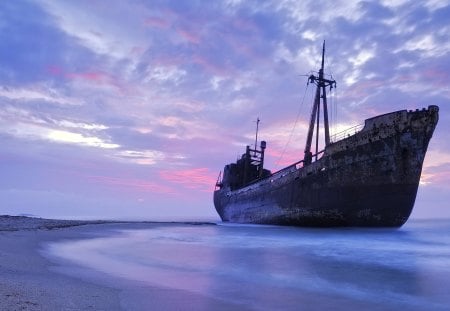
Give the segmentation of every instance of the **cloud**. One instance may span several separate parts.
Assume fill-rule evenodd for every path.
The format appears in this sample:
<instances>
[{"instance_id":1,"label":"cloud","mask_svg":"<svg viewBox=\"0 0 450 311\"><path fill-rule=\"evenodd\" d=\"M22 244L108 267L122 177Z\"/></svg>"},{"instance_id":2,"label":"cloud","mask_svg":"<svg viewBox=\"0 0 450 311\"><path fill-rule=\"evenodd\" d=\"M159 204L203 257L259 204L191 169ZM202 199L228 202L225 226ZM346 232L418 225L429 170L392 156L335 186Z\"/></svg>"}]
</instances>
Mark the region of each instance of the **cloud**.
<instances>
[{"instance_id":1,"label":"cloud","mask_svg":"<svg viewBox=\"0 0 450 311\"><path fill-rule=\"evenodd\" d=\"M120 147L119 145L112 143L108 143L97 137L93 137L85 136L81 134L67 131L55 130L48 132L47 138L53 141L65 143L79 144L81 145L97 147L101 148L112 149Z\"/></svg>"},{"instance_id":2,"label":"cloud","mask_svg":"<svg viewBox=\"0 0 450 311\"><path fill-rule=\"evenodd\" d=\"M211 173L208 168L191 168L193 169L175 170L164 170L160 171L161 178L172 183L181 185L184 188L197 190L205 192L211 192L214 186L216 180Z\"/></svg>"},{"instance_id":3,"label":"cloud","mask_svg":"<svg viewBox=\"0 0 450 311\"><path fill-rule=\"evenodd\" d=\"M0 96L9 100L20 101L44 101L57 104L66 105L80 105L81 101L77 98L73 98L65 96L60 94L58 90L49 86L36 84L31 87L26 88L22 87L17 88L11 87L6 87L0 88Z\"/></svg>"},{"instance_id":4,"label":"cloud","mask_svg":"<svg viewBox=\"0 0 450 311\"><path fill-rule=\"evenodd\" d=\"M103 148L118 148L119 145L105 141L105 139L95 136L109 127L102 124L84 122L80 122L76 120L61 119L57 116L33 109L33 106L26 106L29 102L33 103L38 102L38 107L48 105L46 110L51 110L55 103L64 106L74 101L57 96L45 94L38 91L20 89L18 90L9 90L0 94L2 96L12 102L6 104L3 110L0 114L0 119L4 122L0 127L0 133L5 133L21 139L42 140L52 141L60 143L66 143Z\"/></svg>"},{"instance_id":5,"label":"cloud","mask_svg":"<svg viewBox=\"0 0 450 311\"><path fill-rule=\"evenodd\" d=\"M59 126L69 128L78 128L88 130L104 130L108 128L107 126L100 124L91 124L79 122L75 122L67 120L63 120L59 121L55 121Z\"/></svg>"},{"instance_id":6,"label":"cloud","mask_svg":"<svg viewBox=\"0 0 450 311\"><path fill-rule=\"evenodd\" d=\"M337 89L328 97L335 131L356 125L377 114L403 109L414 109L436 104L441 107L440 122L431 142L423 177L431 190L432 182L447 178L431 167L445 167L450 150L450 142L445 137L450 119L448 78L450 70L450 34L448 20L450 5L444 1L339 1L331 3L320 1L228 1L208 2L156 1L110 2L86 1L59 2L45 1L0 2L0 142L4 147L0 153L3 171L7 170L18 189L36 186L19 177L25 173L24 167L40 178L40 187L89 196L94 193L134 202L141 197L146 203L156 198L158 193L177 194L181 202L193 193L205 209L211 208L211 193L219 170L242 153L245 145L254 143L254 119L261 118L260 139L268 140L267 165L271 169L302 159L306 132L314 91L311 85L305 90L308 74L319 69L322 43L326 39L325 73L337 80ZM92 176L87 190L85 175ZM51 175L45 171L50 167L55 171Z\"/></svg>"},{"instance_id":7,"label":"cloud","mask_svg":"<svg viewBox=\"0 0 450 311\"><path fill-rule=\"evenodd\" d=\"M181 80L186 75L186 71L178 68L174 66L168 67L159 66L152 68L147 74L147 76L145 80L144 78L144 82L151 82L155 81L158 82L163 82L170 81L176 84L178 84Z\"/></svg>"},{"instance_id":8,"label":"cloud","mask_svg":"<svg viewBox=\"0 0 450 311\"><path fill-rule=\"evenodd\" d=\"M145 180L125 178L121 178L105 176L97 176L94 175L90 176L86 176L88 182L95 184L101 184L102 186L111 187L117 190L126 191L148 192L161 194L174 194L174 192L171 188L161 184Z\"/></svg>"},{"instance_id":9,"label":"cloud","mask_svg":"<svg viewBox=\"0 0 450 311\"><path fill-rule=\"evenodd\" d=\"M97 54L120 59L130 57L130 51L136 46L146 42L143 33L132 31L132 27L137 27L139 18L119 24L115 21L121 17L133 15L141 16L147 12L144 6L138 4L122 5L118 2L113 5L106 5L99 2L91 3L81 1L74 3L57 3L53 1L42 1L41 4L46 11L54 17L61 31L65 32L69 36L76 38L80 44ZM103 14L95 14L101 11Z\"/></svg>"},{"instance_id":10,"label":"cloud","mask_svg":"<svg viewBox=\"0 0 450 311\"><path fill-rule=\"evenodd\" d=\"M164 17L152 16L153 17L148 17L144 19L144 25L151 27L155 27L163 29L165 29L169 28L172 23L170 22L168 18Z\"/></svg>"},{"instance_id":11,"label":"cloud","mask_svg":"<svg viewBox=\"0 0 450 311\"><path fill-rule=\"evenodd\" d=\"M437 186L443 186L445 187L450 186L450 184L447 179L450 175L449 173L450 163L450 152L446 151L442 148L443 146L439 144L432 144L436 141L433 141L434 136L431 141L431 147L426 156L423 167L423 171L421 181L424 184L433 184ZM439 146L439 149L434 148L434 146Z\"/></svg>"},{"instance_id":12,"label":"cloud","mask_svg":"<svg viewBox=\"0 0 450 311\"><path fill-rule=\"evenodd\" d=\"M186 30L187 29L178 29L177 31L180 36L181 37L186 41L192 44L197 44L201 43L201 39L199 35L195 32Z\"/></svg>"},{"instance_id":13,"label":"cloud","mask_svg":"<svg viewBox=\"0 0 450 311\"><path fill-rule=\"evenodd\" d=\"M130 160L135 163L142 165L152 165L164 160L165 156L163 152L152 150L145 150L141 151L135 150L123 150L116 155L126 160Z\"/></svg>"}]
</instances>

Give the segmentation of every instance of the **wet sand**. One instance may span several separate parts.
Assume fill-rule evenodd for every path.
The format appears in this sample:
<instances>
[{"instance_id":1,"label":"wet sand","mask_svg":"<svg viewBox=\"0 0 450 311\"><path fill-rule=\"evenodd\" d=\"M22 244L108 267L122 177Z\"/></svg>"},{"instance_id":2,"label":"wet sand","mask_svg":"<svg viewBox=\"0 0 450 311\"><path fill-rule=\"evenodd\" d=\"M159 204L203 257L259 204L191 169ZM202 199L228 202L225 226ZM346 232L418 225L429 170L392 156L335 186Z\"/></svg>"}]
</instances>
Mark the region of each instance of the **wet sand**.
<instances>
[{"instance_id":1,"label":"wet sand","mask_svg":"<svg viewBox=\"0 0 450 311\"><path fill-rule=\"evenodd\" d=\"M42 256L40 251L46 242L62 239L73 239L80 235L80 226L75 231L73 226L82 224L86 222L78 222L47 220L19 217L0 216L0 297L2 310L116 310L120 310L119 290L97 285L50 271L52 263Z\"/></svg>"},{"instance_id":2,"label":"wet sand","mask_svg":"<svg viewBox=\"0 0 450 311\"><path fill-rule=\"evenodd\" d=\"M22 217L0 216L0 292L1 310L166 310L227 310L236 308L236 305L230 304L208 297L185 291L156 287L111 276L53 258L49 258L45 251L46 244L53 242L82 239L110 235L116 230L124 229L149 228L156 225L149 223L119 223L103 222L50 220Z\"/></svg>"}]
</instances>

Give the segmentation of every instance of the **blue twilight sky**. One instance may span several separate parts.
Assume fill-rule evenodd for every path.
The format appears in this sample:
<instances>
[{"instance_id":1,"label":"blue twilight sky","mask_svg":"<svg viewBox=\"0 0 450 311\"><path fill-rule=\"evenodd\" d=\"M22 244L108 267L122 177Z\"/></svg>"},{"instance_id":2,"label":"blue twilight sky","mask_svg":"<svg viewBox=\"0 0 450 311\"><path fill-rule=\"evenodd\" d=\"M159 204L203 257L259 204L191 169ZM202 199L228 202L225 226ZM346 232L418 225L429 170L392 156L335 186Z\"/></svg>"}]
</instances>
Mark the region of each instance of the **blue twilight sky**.
<instances>
[{"instance_id":1,"label":"blue twilight sky","mask_svg":"<svg viewBox=\"0 0 450 311\"><path fill-rule=\"evenodd\" d=\"M422 108L432 104L440 106L440 121L429 147L413 217L450 217L450 183L450 87L450 2L437 0L421 1L390 0L382 1L304 1L290 0L256 1L225 0L219 1L169 1L20 0L0 1L0 214L33 214L46 217L143 218L150 219L217 218L212 201L212 193L217 176L224 164L235 160L254 139L255 119L261 118L260 137L268 142L267 167L274 170L302 158L313 87L306 88L306 74L318 69L322 42L327 42L326 72L337 80L337 90L329 97L333 133L357 124L374 115L397 110Z\"/></svg>"}]
</instances>

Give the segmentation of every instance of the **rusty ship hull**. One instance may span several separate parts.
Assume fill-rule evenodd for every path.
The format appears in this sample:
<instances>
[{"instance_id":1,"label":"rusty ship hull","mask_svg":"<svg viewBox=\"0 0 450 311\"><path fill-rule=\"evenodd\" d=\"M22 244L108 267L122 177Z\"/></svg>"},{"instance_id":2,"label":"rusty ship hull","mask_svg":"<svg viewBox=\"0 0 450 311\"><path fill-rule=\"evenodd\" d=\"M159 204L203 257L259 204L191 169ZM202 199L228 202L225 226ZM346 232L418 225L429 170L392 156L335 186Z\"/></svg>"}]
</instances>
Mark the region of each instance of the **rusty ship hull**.
<instances>
[{"instance_id":1,"label":"rusty ship hull","mask_svg":"<svg viewBox=\"0 0 450 311\"><path fill-rule=\"evenodd\" d=\"M428 145L438 120L438 106L429 106L428 109L412 111L403 110L367 119L361 131L337 141L329 143L316 161L311 163L300 161L275 173L266 172L250 182L237 187L225 180L214 193L214 205L223 222L308 226L357 226L400 227L406 222L413 208L419 184L423 163Z\"/></svg>"}]
</instances>

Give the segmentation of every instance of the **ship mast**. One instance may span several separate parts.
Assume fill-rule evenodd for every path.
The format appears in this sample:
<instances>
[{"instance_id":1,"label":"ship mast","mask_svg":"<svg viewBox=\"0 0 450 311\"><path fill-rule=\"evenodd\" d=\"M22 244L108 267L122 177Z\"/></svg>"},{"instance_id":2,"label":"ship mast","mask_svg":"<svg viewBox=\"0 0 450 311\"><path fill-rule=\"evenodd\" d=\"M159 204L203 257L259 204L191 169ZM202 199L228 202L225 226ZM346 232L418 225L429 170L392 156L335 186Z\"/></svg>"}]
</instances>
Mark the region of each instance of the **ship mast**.
<instances>
[{"instance_id":1,"label":"ship mast","mask_svg":"<svg viewBox=\"0 0 450 311\"><path fill-rule=\"evenodd\" d=\"M304 165L308 165L311 164L313 156L311 150L312 141L315 127L316 127L316 142L315 159L318 159L319 130L320 110L321 101L323 105L324 131L325 131L325 147L329 145L330 141L328 115L326 92L326 87L329 86L331 91L332 87L336 87L336 81L327 79L324 78L324 67L325 45L325 41L323 42L321 67L318 73L318 77L312 74L308 79L308 83L310 82L317 85L316 92L312 110L307 138L304 154Z\"/></svg>"}]
</instances>

